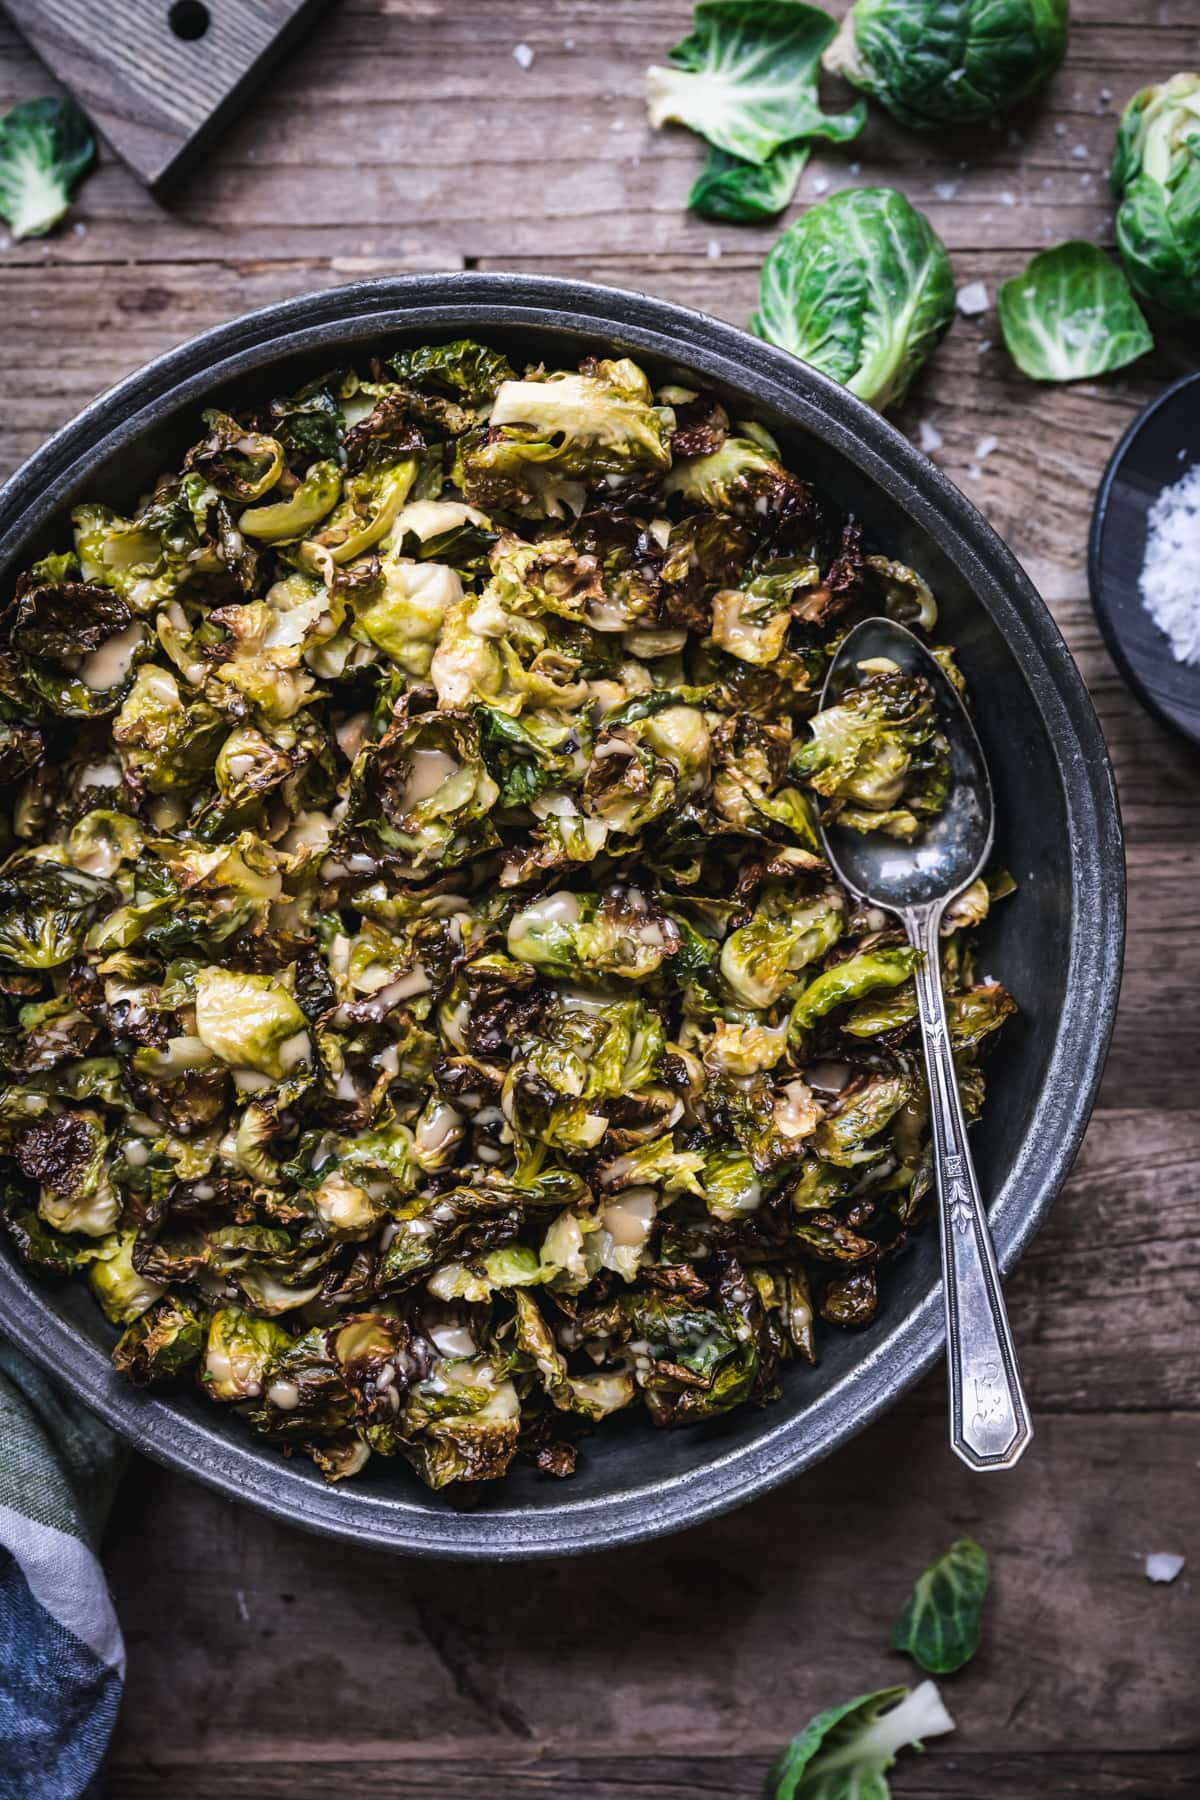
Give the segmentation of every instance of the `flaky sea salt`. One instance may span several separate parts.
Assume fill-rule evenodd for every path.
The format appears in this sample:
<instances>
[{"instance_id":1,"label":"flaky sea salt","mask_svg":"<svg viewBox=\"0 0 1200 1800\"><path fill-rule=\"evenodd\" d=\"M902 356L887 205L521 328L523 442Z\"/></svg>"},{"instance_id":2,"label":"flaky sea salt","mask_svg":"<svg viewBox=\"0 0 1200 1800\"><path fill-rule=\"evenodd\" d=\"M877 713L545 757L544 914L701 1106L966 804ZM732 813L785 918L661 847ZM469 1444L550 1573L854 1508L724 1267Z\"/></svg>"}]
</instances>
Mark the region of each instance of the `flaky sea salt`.
<instances>
[{"instance_id":1,"label":"flaky sea salt","mask_svg":"<svg viewBox=\"0 0 1200 1800\"><path fill-rule=\"evenodd\" d=\"M1145 1574L1150 1581L1155 1582L1169 1583L1175 1580L1184 1567L1186 1559L1181 1555L1174 1553L1159 1552L1148 1554L1145 1559Z\"/></svg>"},{"instance_id":2,"label":"flaky sea salt","mask_svg":"<svg viewBox=\"0 0 1200 1800\"><path fill-rule=\"evenodd\" d=\"M931 455L943 447L944 443L943 435L932 422L926 419L921 419L918 424L919 438L919 447L927 455Z\"/></svg>"},{"instance_id":3,"label":"flaky sea salt","mask_svg":"<svg viewBox=\"0 0 1200 1800\"><path fill-rule=\"evenodd\" d=\"M535 59L535 52L530 46L524 43L518 43L512 51L513 58L523 70L527 70L531 67Z\"/></svg>"},{"instance_id":4,"label":"flaky sea salt","mask_svg":"<svg viewBox=\"0 0 1200 1800\"><path fill-rule=\"evenodd\" d=\"M1139 585L1144 608L1170 642L1173 655L1178 661L1200 665L1200 462L1193 463L1178 481L1161 492L1148 514L1147 539Z\"/></svg>"},{"instance_id":5,"label":"flaky sea salt","mask_svg":"<svg viewBox=\"0 0 1200 1800\"><path fill-rule=\"evenodd\" d=\"M957 290L956 299L957 310L965 316L974 316L988 311L989 301L988 291L984 282L976 281L964 285Z\"/></svg>"}]
</instances>

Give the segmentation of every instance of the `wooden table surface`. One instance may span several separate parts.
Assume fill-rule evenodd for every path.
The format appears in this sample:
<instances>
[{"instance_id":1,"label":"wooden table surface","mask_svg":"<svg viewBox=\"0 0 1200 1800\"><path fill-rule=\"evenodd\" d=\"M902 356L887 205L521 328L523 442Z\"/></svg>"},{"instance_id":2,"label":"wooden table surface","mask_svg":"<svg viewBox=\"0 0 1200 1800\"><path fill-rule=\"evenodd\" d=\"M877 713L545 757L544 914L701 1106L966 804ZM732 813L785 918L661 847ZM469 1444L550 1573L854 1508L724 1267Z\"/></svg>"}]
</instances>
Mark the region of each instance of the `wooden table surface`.
<instances>
[{"instance_id":1,"label":"wooden table surface","mask_svg":"<svg viewBox=\"0 0 1200 1800\"><path fill-rule=\"evenodd\" d=\"M915 1571L966 1530L990 1549L995 1575L982 1654L946 1691L961 1730L895 1773L896 1796L1015 1800L1199 1794L1200 1182L1200 758L1145 717L1120 683L1099 641L1085 591L1084 544L1091 497L1109 450L1136 408L1200 352L1165 344L1132 373L1067 389L1030 385L1007 362L993 312L957 322L899 422L932 421L945 439L937 459L1013 545L1053 609L1090 684L1118 770L1128 840L1130 924L1122 1011L1098 1107L1070 1185L1009 1287L1039 1438L1014 1475L972 1479L946 1453L939 1374L826 1465L737 1515L682 1536L602 1558L498 1569L424 1566L326 1545L139 1462L125 1485L106 1556L129 1648L129 1680L110 1781L113 1800L304 1800L335 1795L474 1797L754 1795L771 1752L821 1706L907 1676L884 1646ZM702 148L685 132L650 132L640 98L642 69L686 32L687 0L344 0L285 63L169 210L150 200L107 154L60 234L0 250L1 474L99 391L162 349L241 310L377 272L461 268L544 270L645 289L745 323L771 231L713 227L683 210ZM817 151L802 181L800 203L849 183L896 182L927 212L951 249L959 281L995 285L1038 248L1076 235L1110 242L1113 208L1104 179L1120 103L1137 85L1200 64L1198 0L1077 0L1069 58L1041 105L953 144L905 134L878 111L846 152ZM0 103L49 91L43 71L0 21ZM1156 1549L1190 1555L1173 1586L1150 1585L1142 1559Z\"/></svg>"}]
</instances>

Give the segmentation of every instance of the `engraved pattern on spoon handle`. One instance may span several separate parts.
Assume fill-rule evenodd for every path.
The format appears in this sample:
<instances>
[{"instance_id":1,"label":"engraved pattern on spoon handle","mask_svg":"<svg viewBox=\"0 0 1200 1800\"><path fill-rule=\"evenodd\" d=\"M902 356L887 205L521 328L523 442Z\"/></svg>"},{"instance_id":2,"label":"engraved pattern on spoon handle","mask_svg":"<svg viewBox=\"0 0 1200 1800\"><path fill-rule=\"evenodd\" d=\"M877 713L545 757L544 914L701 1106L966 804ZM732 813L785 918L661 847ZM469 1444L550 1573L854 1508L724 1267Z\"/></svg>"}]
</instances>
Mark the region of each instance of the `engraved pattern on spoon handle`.
<instances>
[{"instance_id":1,"label":"engraved pattern on spoon handle","mask_svg":"<svg viewBox=\"0 0 1200 1800\"><path fill-rule=\"evenodd\" d=\"M991 1236L974 1169L955 1072L941 979L939 929L944 901L906 913L905 922L912 943L925 954L916 979L921 1028L927 1063L934 1161L940 1215L950 1401L950 1436L952 1448L969 1467L981 1472L1015 1465L1033 1435L1016 1359Z\"/></svg>"}]
</instances>

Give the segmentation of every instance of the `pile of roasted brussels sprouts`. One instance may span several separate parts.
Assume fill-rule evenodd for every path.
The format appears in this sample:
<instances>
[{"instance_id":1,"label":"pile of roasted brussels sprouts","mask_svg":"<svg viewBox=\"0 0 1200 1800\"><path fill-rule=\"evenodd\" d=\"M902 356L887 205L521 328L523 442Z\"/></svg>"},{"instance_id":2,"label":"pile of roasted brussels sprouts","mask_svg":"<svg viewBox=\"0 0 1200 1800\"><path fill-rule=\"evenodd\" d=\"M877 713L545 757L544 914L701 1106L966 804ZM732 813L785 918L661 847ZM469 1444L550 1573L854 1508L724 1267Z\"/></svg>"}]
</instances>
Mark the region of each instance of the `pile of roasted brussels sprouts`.
<instances>
[{"instance_id":1,"label":"pile of roasted brussels sprouts","mask_svg":"<svg viewBox=\"0 0 1200 1800\"><path fill-rule=\"evenodd\" d=\"M135 1382L193 1381L284 1450L304 1449L332 1480L399 1453L433 1486L501 1477L518 1451L562 1476L590 1424L629 1407L678 1426L771 1398L788 1359L814 1360L820 1320L857 1327L873 1317L880 1269L930 1213L930 1171L910 951L891 921L840 892L820 854L818 815L911 839L943 802L946 752L927 688L880 667L837 709L816 711L830 651L855 618L883 609L930 633L936 605L918 573L865 550L859 527L834 516L756 423L732 422L715 396L651 385L632 361L587 360L578 371L514 370L496 349L461 342L407 350L238 413L207 413L204 436L127 516L99 503L75 511L75 549L44 558L16 581L0 626L0 763L9 841L0 874L0 1132L7 1236L31 1268L50 1276L82 1271L119 1334L113 1360ZM978 1050L1013 1006L1001 986L976 979L967 935L990 905L982 882L953 907L942 964L967 1110L982 1104Z\"/></svg>"}]
</instances>

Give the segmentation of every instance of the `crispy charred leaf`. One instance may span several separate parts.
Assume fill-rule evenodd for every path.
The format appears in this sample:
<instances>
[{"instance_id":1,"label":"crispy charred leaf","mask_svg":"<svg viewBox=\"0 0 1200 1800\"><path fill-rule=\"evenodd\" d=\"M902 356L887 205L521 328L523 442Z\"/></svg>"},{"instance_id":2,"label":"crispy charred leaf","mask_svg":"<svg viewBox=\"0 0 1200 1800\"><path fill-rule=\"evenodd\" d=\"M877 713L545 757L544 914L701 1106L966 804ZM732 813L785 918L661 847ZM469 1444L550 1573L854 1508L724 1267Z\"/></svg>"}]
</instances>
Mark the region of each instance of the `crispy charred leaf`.
<instances>
[{"instance_id":1,"label":"crispy charred leaf","mask_svg":"<svg viewBox=\"0 0 1200 1800\"><path fill-rule=\"evenodd\" d=\"M227 414L214 410L203 414L209 435L189 451L184 463L185 470L197 470L224 499L245 503L259 499L275 485L283 470L283 450L277 439L249 430Z\"/></svg>"},{"instance_id":2,"label":"crispy charred leaf","mask_svg":"<svg viewBox=\"0 0 1200 1800\"><path fill-rule=\"evenodd\" d=\"M498 841L489 815L500 794L484 763L478 724L469 712L440 711L410 716L402 709L379 743L366 745L355 762L347 840L372 846L379 857L393 861L406 876L418 876L457 864Z\"/></svg>"},{"instance_id":3,"label":"crispy charred leaf","mask_svg":"<svg viewBox=\"0 0 1200 1800\"><path fill-rule=\"evenodd\" d=\"M635 1341L645 1344L645 1352L635 1351L636 1377L652 1419L660 1426L676 1426L720 1414L750 1398L766 1396L775 1373L773 1348L759 1294L733 1257L717 1257L712 1293L713 1303L706 1307L667 1295L626 1295L621 1302L622 1315Z\"/></svg>"},{"instance_id":4,"label":"crispy charred leaf","mask_svg":"<svg viewBox=\"0 0 1200 1800\"><path fill-rule=\"evenodd\" d=\"M343 443L347 466L354 470L392 462L397 457L458 436L474 424L474 414L447 399L400 387L383 393L372 411L346 433Z\"/></svg>"},{"instance_id":5,"label":"crispy charred leaf","mask_svg":"<svg viewBox=\"0 0 1200 1800\"><path fill-rule=\"evenodd\" d=\"M8 781L11 851L0 872L0 1214L17 1254L45 1276L82 1275L121 1332L117 1366L148 1383L187 1373L284 1453L305 1452L330 1481L354 1476L371 1454L404 1458L432 1486L499 1479L517 1454L566 1475L576 1433L620 1407L680 1426L770 1398L781 1366L815 1361L824 1328L864 1326L890 1256L933 1211L927 1094L913 1057L912 954L836 886L819 850L819 810L874 828L929 818L939 805L940 735L925 692L878 668L837 718L816 708L838 634L873 609L932 630L937 605L925 582L827 509L763 428L686 387L654 388L628 360L516 369L489 346L465 342L401 350L391 365L334 372L262 407L209 413L183 471L165 473L128 517L91 503L75 511L76 542L17 575L0 627L0 780ZM1006 886L995 878L963 893L946 917L941 966L965 1107L979 1113L982 1055L1013 1002L976 970L970 937ZM951 649L932 650L960 690Z\"/></svg>"},{"instance_id":6,"label":"crispy charred leaf","mask_svg":"<svg viewBox=\"0 0 1200 1800\"><path fill-rule=\"evenodd\" d=\"M21 1194L11 1186L5 1193L0 1208L0 1221L23 1263L40 1275L48 1277L65 1277L85 1268L101 1249L95 1238L57 1230L47 1224L34 1208L26 1204Z\"/></svg>"},{"instance_id":7,"label":"crispy charred leaf","mask_svg":"<svg viewBox=\"0 0 1200 1800\"><path fill-rule=\"evenodd\" d=\"M514 371L502 353L472 340L464 339L440 346L422 346L400 352L391 357L388 365L399 381L421 390L446 393L478 405L494 395L502 383L514 379Z\"/></svg>"},{"instance_id":8,"label":"crispy charred leaf","mask_svg":"<svg viewBox=\"0 0 1200 1800\"><path fill-rule=\"evenodd\" d=\"M31 852L18 852L0 867L0 957L25 969L44 970L60 967L78 952L95 917L112 902L114 891L107 882Z\"/></svg>"},{"instance_id":9,"label":"crispy charred leaf","mask_svg":"<svg viewBox=\"0 0 1200 1800\"><path fill-rule=\"evenodd\" d=\"M937 1674L953 1673L967 1663L978 1648L982 1607L989 1579L988 1556L971 1538L957 1540L946 1553L921 1574L892 1635L892 1648L911 1654L924 1670Z\"/></svg>"},{"instance_id":10,"label":"crispy charred leaf","mask_svg":"<svg viewBox=\"0 0 1200 1800\"><path fill-rule=\"evenodd\" d=\"M198 1362L204 1346L205 1330L203 1315L184 1299L168 1294L144 1311L126 1328L113 1350L112 1359L117 1370L137 1385L156 1386L176 1381L191 1371Z\"/></svg>"},{"instance_id":11,"label":"crispy charred leaf","mask_svg":"<svg viewBox=\"0 0 1200 1800\"><path fill-rule=\"evenodd\" d=\"M859 1328L871 1322L876 1312L878 1277L874 1267L856 1270L827 1284L821 1296L820 1315L826 1322L849 1328Z\"/></svg>"}]
</instances>

